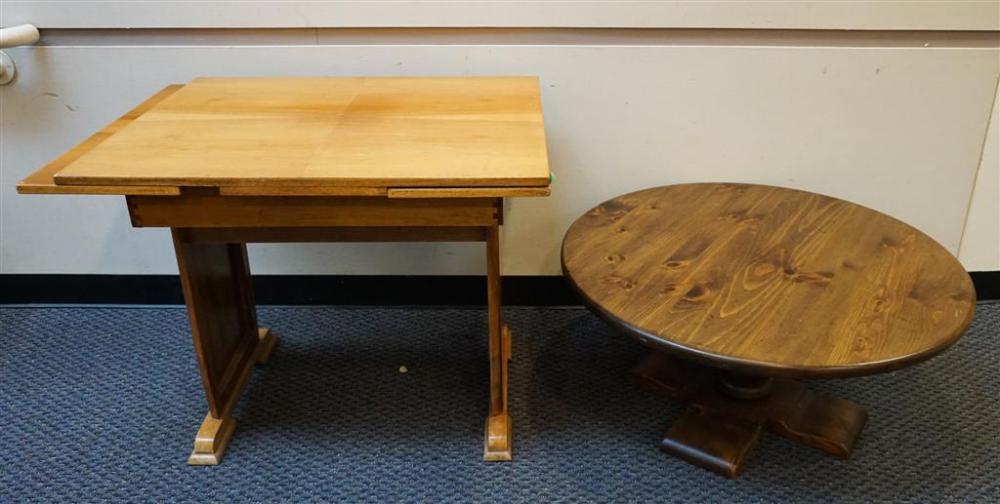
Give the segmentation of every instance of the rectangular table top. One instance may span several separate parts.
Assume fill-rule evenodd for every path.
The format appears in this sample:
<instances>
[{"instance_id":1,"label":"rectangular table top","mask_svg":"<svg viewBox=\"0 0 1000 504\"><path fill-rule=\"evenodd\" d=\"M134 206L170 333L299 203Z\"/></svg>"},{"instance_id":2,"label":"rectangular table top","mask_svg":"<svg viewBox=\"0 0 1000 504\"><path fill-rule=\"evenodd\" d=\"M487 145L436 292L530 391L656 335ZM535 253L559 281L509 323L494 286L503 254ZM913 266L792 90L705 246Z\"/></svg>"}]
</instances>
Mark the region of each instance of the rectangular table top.
<instances>
[{"instance_id":1,"label":"rectangular table top","mask_svg":"<svg viewBox=\"0 0 1000 504\"><path fill-rule=\"evenodd\" d=\"M535 77L335 77L326 78L199 78L186 85L169 88L20 184L21 192L89 192L109 194L172 194L187 186L218 187L223 195L315 194L394 195L398 197L443 197L469 195L547 195L550 178L538 83Z\"/></svg>"}]
</instances>

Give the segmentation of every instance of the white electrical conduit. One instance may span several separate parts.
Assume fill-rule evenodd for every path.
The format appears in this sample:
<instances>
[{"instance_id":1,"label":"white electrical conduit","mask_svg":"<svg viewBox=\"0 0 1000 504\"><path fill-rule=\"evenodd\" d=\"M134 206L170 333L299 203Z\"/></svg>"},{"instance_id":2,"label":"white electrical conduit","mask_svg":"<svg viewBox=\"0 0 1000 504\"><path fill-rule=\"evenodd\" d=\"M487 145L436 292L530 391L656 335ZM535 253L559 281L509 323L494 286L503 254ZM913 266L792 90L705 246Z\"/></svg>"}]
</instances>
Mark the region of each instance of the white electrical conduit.
<instances>
[{"instance_id":1,"label":"white electrical conduit","mask_svg":"<svg viewBox=\"0 0 1000 504\"><path fill-rule=\"evenodd\" d=\"M0 28L0 49L8 48L27 45L32 45L38 42L39 38L39 30L33 25L27 24L4 28ZM10 83L14 78L16 72L16 68L13 61L4 53L0 51L0 85L4 85Z\"/></svg>"},{"instance_id":2,"label":"white electrical conduit","mask_svg":"<svg viewBox=\"0 0 1000 504\"><path fill-rule=\"evenodd\" d=\"M28 45L32 45L38 42L39 38L39 31L34 25L28 24L4 28L0 28L0 49Z\"/></svg>"}]
</instances>

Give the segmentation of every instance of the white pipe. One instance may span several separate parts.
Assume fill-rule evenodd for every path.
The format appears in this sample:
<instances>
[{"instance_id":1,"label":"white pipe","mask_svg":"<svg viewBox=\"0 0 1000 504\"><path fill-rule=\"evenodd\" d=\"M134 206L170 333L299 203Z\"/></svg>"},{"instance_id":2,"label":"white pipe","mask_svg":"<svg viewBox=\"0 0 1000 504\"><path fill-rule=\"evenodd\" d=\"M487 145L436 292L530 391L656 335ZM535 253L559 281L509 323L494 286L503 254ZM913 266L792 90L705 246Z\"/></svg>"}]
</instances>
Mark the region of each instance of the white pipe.
<instances>
[{"instance_id":1,"label":"white pipe","mask_svg":"<svg viewBox=\"0 0 1000 504\"><path fill-rule=\"evenodd\" d=\"M27 24L4 28L0 28L0 49L28 45L32 45L38 42L39 38L39 30L33 25Z\"/></svg>"}]
</instances>

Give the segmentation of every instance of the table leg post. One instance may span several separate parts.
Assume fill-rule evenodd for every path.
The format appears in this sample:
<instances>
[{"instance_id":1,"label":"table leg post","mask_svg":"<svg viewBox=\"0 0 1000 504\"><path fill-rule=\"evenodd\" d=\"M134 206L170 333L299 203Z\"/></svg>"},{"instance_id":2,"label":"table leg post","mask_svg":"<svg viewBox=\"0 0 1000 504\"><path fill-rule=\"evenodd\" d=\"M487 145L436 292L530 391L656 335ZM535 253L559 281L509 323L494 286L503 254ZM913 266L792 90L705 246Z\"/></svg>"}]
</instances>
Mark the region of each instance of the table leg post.
<instances>
[{"instance_id":1,"label":"table leg post","mask_svg":"<svg viewBox=\"0 0 1000 504\"><path fill-rule=\"evenodd\" d=\"M484 461L511 461L511 424L508 408L508 361L510 357L510 331L503 323L501 305L501 287L499 235L499 226L486 227L487 278L488 300L490 381L490 407L485 429L484 452Z\"/></svg>"},{"instance_id":2,"label":"table leg post","mask_svg":"<svg viewBox=\"0 0 1000 504\"><path fill-rule=\"evenodd\" d=\"M193 465L214 465L219 463L235 428L235 421L231 416L231 412L241 393L255 364L266 362L276 343L276 337L267 329L257 327L256 313L245 244L223 243L198 243L189 241L183 229L173 229L173 238L192 336L209 410L196 437L193 451L188 462Z\"/></svg>"}]
</instances>

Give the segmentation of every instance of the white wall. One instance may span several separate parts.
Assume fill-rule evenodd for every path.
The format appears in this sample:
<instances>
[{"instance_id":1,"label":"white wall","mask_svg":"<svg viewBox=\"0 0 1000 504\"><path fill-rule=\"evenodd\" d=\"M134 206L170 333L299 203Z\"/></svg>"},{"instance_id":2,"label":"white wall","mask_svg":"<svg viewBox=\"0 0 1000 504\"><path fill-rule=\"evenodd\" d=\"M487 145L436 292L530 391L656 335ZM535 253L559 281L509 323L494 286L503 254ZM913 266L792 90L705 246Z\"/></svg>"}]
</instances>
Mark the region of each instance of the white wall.
<instances>
[{"instance_id":1,"label":"white wall","mask_svg":"<svg viewBox=\"0 0 1000 504\"><path fill-rule=\"evenodd\" d=\"M526 34L488 31L458 43L448 31L393 39L393 30L358 31L346 42L327 30L309 37L262 30L235 34L192 30L145 35L122 31L50 32L60 45L7 50L18 63L20 78L0 91L0 273L175 273L176 267L166 230L131 228L121 197L17 196L15 182L165 85L204 75L450 75L533 74L541 76L551 162L557 177L551 198L513 200L505 225L504 272L508 274L557 274L560 237L574 217L605 198L645 186L703 180L732 180L787 185L844 197L902 218L927 232L960 256L969 269L1000 269L1000 259L985 233L1000 228L995 172L997 163L994 131L987 135L1000 69L997 33L968 33L964 30L1000 30L1000 10L996 2L968 2L949 10L939 2L874 3L859 9L822 2L790 4L770 15L687 2L663 3L672 10L651 14L600 3L561 7L581 26L609 19L614 24L699 27L680 38L675 30L574 30L568 43L540 28ZM59 2L5 2L0 5L0 24L33 21L45 26L164 26L164 20L186 26L262 26L354 26L371 17L374 3L334 12L330 4L270 1L255 12L206 4L204 16L184 15L185 1L163 11L163 1L113 9L108 2L75 12ZM252 245L253 270L260 273L429 274L482 274L481 246L471 244L359 245ZM415 10L408 1L386 16L400 25L486 25L493 18L510 27L554 24L550 1L499 13L464 2ZM700 29L714 25L759 28L832 27L934 30L941 33L749 31L737 32ZM293 18L291 3L312 15Z\"/></svg>"},{"instance_id":2,"label":"white wall","mask_svg":"<svg viewBox=\"0 0 1000 504\"><path fill-rule=\"evenodd\" d=\"M884 0L864 1L824 0L817 1L797 0L738 1L730 0L590 0L578 1L556 0L515 1L507 0L346 0L309 1L222 0L5 0L0 12L8 24L30 23L51 28L128 28L308 27L580 27L828 29L885 30L1000 30L1000 3L993 0Z\"/></svg>"},{"instance_id":3,"label":"white wall","mask_svg":"<svg viewBox=\"0 0 1000 504\"><path fill-rule=\"evenodd\" d=\"M971 271L981 271L1000 270L1000 85L998 87L989 128L985 137L984 146L966 223L960 248L959 257L964 266Z\"/></svg>"}]
</instances>

